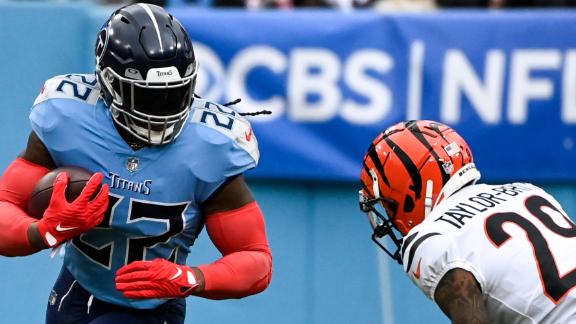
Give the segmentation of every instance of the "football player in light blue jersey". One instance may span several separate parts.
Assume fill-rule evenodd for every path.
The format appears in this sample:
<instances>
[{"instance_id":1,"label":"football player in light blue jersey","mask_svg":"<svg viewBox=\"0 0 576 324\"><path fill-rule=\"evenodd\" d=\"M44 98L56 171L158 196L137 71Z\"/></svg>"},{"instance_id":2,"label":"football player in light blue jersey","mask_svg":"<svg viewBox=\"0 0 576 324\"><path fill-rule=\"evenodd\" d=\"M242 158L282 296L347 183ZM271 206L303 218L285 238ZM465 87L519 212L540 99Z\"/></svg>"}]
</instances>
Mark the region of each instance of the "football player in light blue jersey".
<instances>
[{"instance_id":1,"label":"football player in light blue jersey","mask_svg":"<svg viewBox=\"0 0 576 324\"><path fill-rule=\"evenodd\" d=\"M65 245L64 265L49 299L46 323L184 323L185 297L191 295L215 299L238 298L262 292L271 280L272 260L261 211L241 174L257 165L259 155L256 138L248 121L232 108L194 97L197 65L190 38L179 22L162 8L145 4L134 4L115 11L98 33L96 48L96 74L55 76L46 82L30 114L32 130L26 149L8 168L0 182L0 226L6 229L0 235L0 254L10 256L31 254L43 249ZM52 169L70 165L84 167L95 173L80 196L69 204L63 195L69 177L62 172L55 182L50 205L40 221L29 217L23 209L37 181ZM190 248L205 225L212 241L224 256L210 264L190 267L185 264ZM103 182L102 190L92 198Z\"/></svg>"}]
</instances>

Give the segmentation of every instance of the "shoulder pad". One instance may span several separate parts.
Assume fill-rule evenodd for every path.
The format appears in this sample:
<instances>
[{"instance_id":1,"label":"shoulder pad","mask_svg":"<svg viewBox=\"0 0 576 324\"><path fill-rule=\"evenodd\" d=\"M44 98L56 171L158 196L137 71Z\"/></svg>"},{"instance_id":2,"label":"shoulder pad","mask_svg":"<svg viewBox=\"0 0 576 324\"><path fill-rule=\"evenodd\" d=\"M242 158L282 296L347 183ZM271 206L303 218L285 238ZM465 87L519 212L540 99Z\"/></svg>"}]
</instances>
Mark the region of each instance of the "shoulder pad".
<instances>
[{"instance_id":1,"label":"shoulder pad","mask_svg":"<svg viewBox=\"0 0 576 324\"><path fill-rule=\"evenodd\" d=\"M424 293L429 298L434 300L435 291L440 281L449 270L456 268L460 268L472 273L482 288L486 287L482 277L473 264L470 263L462 253L459 246L451 235L445 235L435 232L420 231L415 233L410 232L408 237L404 240L407 247L403 255L403 266L408 276Z\"/></svg>"},{"instance_id":2,"label":"shoulder pad","mask_svg":"<svg viewBox=\"0 0 576 324\"><path fill-rule=\"evenodd\" d=\"M259 157L258 143L249 121L235 110L231 108L212 102L202 99L195 99L192 106L191 117L191 122L203 125L214 130L218 131L237 143L241 148L251 155L254 160L258 163Z\"/></svg>"},{"instance_id":3,"label":"shoulder pad","mask_svg":"<svg viewBox=\"0 0 576 324\"><path fill-rule=\"evenodd\" d=\"M414 232L416 233L409 232L409 235L404 238L402 246L401 251L403 262L404 269L407 273L411 269L415 260L418 257L416 256L421 254L421 251L418 251L424 242L435 236L441 235L441 233L437 232L421 233L423 232Z\"/></svg>"},{"instance_id":4,"label":"shoulder pad","mask_svg":"<svg viewBox=\"0 0 576 324\"><path fill-rule=\"evenodd\" d=\"M95 75L89 74L69 74L67 75L60 75L47 80L44 84L40 93L37 97L34 103L34 106L44 101L55 98L64 99L70 99L85 102L91 104L95 104L100 96L100 90Z\"/></svg>"},{"instance_id":5,"label":"shoulder pad","mask_svg":"<svg viewBox=\"0 0 576 324\"><path fill-rule=\"evenodd\" d=\"M407 244L407 248L403 254L403 267L408 276L424 293L428 298L433 299L433 294L438 283L442 277L449 268L452 261L454 261L454 255L458 253L452 250L455 248L450 237L445 237L436 232L430 233L414 233L406 238L405 244Z\"/></svg>"}]
</instances>

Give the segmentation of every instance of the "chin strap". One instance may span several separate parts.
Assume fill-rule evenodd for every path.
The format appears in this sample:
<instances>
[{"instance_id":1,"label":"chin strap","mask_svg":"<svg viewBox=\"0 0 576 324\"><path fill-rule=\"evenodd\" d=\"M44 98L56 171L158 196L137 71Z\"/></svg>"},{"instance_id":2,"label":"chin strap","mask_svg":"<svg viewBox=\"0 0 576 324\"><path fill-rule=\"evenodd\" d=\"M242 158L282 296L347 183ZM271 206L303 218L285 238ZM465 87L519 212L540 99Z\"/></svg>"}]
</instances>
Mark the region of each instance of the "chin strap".
<instances>
[{"instance_id":1,"label":"chin strap","mask_svg":"<svg viewBox=\"0 0 576 324\"><path fill-rule=\"evenodd\" d=\"M150 130L147 128L141 127L137 125L132 121L128 121L131 129L143 138L149 138L150 144L159 144L163 143L165 139L173 135L174 130L175 126L173 125L170 126L161 131Z\"/></svg>"},{"instance_id":2,"label":"chin strap","mask_svg":"<svg viewBox=\"0 0 576 324\"><path fill-rule=\"evenodd\" d=\"M435 207L440 203L446 198L450 196L463 187L468 184L474 184L480 179L481 175L477 169L474 163L470 163L465 165L454 174L448 181L444 186L438 196L433 206Z\"/></svg>"}]
</instances>

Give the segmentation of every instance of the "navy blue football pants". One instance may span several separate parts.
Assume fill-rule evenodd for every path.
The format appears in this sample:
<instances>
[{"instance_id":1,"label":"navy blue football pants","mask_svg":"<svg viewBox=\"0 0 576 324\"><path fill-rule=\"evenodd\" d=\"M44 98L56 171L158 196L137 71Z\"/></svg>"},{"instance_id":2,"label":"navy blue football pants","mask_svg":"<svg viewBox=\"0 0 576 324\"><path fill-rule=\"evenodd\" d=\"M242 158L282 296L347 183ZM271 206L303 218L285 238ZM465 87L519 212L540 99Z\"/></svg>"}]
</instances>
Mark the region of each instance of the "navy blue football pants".
<instances>
[{"instance_id":1,"label":"navy blue football pants","mask_svg":"<svg viewBox=\"0 0 576 324\"><path fill-rule=\"evenodd\" d=\"M97 299L82 287L80 285L65 267L63 267L51 293L48 302L46 317L46 324L110 324L114 323L129 324L183 324L185 315L186 305L184 299L172 299L154 309L144 310L124 307L104 302Z\"/></svg>"}]
</instances>

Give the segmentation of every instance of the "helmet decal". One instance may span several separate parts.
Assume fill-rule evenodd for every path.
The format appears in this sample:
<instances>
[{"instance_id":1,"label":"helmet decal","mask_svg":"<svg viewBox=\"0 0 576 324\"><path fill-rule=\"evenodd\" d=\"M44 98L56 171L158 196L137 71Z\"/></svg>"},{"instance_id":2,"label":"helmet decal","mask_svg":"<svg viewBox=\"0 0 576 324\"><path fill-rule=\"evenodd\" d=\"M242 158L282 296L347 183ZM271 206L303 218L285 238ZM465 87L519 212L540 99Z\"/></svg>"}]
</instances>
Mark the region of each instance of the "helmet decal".
<instances>
[{"instance_id":1,"label":"helmet decal","mask_svg":"<svg viewBox=\"0 0 576 324\"><path fill-rule=\"evenodd\" d=\"M443 163L438 154L433 150L432 146L421 131L418 129L416 121L410 121L406 123L406 128L411 131L411 132L431 153L433 157L437 162L441 167ZM438 124L435 123L431 123L427 126L430 130L437 134L446 141L447 141L438 127ZM447 182L449 178L449 174L443 174L442 177L443 184Z\"/></svg>"},{"instance_id":2,"label":"helmet decal","mask_svg":"<svg viewBox=\"0 0 576 324\"><path fill-rule=\"evenodd\" d=\"M368 153L369 156L373 162L375 167L383 182L388 186L390 186L390 184L387 177L384 169L382 163L378 157L378 153L376 152L374 144L369 148ZM367 171L368 172L369 168L366 164L366 159L364 159L364 164L363 162L364 167ZM380 195L380 193L377 194Z\"/></svg>"},{"instance_id":3,"label":"helmet decal","mask_svg":"<svg viewBox=\"0 0 576 324\"><path fill-rule=\"evenodd\" d=\"M394 148L394 152L400 160L407 171L412 181L412 185L409 187L414 193L417 199L421 198L420 197L422 186L422 179L420 174L418 168L407 153L400 148L401 147L397 145L387 136L383 138L389 146Z\"/></svg>"},{"instance_id":4,"label":"helmet decal","mask_svg":"<svg viewBox=\"0 0 576 324\"><path fill-rule=\"evenodd\" d=\"M449 156L451 156L451 157L460 152L460 149L457 143L455 142L453 142L451 143L445 147L444 148L444 149Z\"/></svg>"},{"instance_id":5,"label":"helmet decal","mask_svg":"<svg viewBox=\"0 0 576 324\"><path fill-rule=\"evenodd\" d=\"M108 41L108 32L107 23L100 31L97 38L97 42L95 50L96 62L98 63L103 53L107 47Z\"/></svg>"},{"instance_id":6,"label":"helmet decal","mask_svg":"<svg viewBox=\"0 0 576 324\"><path fill-rule=\"evenodd\" d=\"M154 14L150 8L148 4L142 3L137 3L137 5L141 6L149 17L153 24L158 40L160 48L160 51L163 51L162 36L161 38L160 30L158 26L158 23Z\"/></svg>"}]
</instances>

